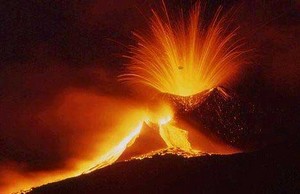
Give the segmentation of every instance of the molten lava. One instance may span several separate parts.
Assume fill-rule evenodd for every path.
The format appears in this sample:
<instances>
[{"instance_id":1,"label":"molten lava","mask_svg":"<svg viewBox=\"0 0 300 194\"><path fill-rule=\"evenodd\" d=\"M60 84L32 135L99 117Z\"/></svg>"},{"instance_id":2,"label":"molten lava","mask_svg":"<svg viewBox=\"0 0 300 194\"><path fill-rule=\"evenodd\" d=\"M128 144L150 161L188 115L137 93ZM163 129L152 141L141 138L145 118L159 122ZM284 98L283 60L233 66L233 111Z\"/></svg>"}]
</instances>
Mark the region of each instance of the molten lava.
<instances>
[{"instance_id":1,"label":"molten lava","mask_svg":"<svg viewBox=\"0 0 300 194\"><path fill-rule=\"evenodd\" d=\"M148 125L154 130L158 130L160 136L166 144L169 154L185 153L189 156L200 152L196 150L193 150L191 145L188 139L188 132L182 129L176 127L172 125L173 116L173 112L170 106L166 104L161 104L155 108L157 109L148 110L146 114L145 119L139 123L137 127L118 144L105 154L100 157L100 159L94 162L94 166L84 173L89 173L95 170L102 168L111 164L118 160L118 159L128 147L130 147L140 135L143 125ZM148 157L154 153L148 153L143 152L143 157ZM131 155L132 158L137 156ZM180 155L185 156L185 154Z\"/></svg>"},{"instance_id":2,"label":"molten lava","mask_svg":"<svg viewBox=\"0 0 300 194\"><path fill-rule=\"evenodd\" d=\"M168 148L176 148L189 153L192 153L197 152L192 149L192 148L190 143L188 139L188 132L182 129L176 127L172 125L173 117L173 112L171 108L165 104L160 106L165 108L159 110L162 112L153 112L149 115L159 115L159 118L154 120L148 120L148 122L153 123L157 126L157 130L159 130L159 134L166 144Z\"/></svg>"},{"instance_id":3,"label":"molten lava","mask_svg":"<svg viewBox=\"0 0 300 194\"><path fill-rule=\"evenodd\" d=\"M96 162L96 166L83 173L87 173L91 172L96 169L102 168L111 164L115 162L121 155L127 147L131 146L134 142L136 138L139 134L142 128L143 123L140 123L133 131L120 142L117 146L113 147L110 151L105 154Z\"/></svg>"},{"instance_id":4,"label":"molten lava","mask_svg":"<svg viewBox=\"0 0 300 194\"><path fill-rule=\"evenodd\" d=\"M192 151L192 148L190 143L188 140L188 132L184 130L178 128L171 125L163 125L165 126L160 126L160 134L163 139L169 148L178 148L184 151L188 152Z\"/></svg>"},{"instance_id":5,"label":"molten lava","mask_svg":"<svg viewBox=\"0 0 300 194\"><path fill-rule=\"evenodd\" d=\"M162 16L152 9L153 16L150 21L150 33L134 33L137 40L137 46L131 46L131 56L126 56L130 59L130 63L126 67L127 71L124 75L119 76L120 80L139 85L153 88L160 92L172 95L185 105L192 106L199 101L202 96L201 92L211 89L233 78L240 65L246 62L241 42L237 37L237 28L230 31L227 17L221 15L221 8L218 9L210 23L205 23L200 8L200 4L196 4L190 11L187 17L181 12L180 17L176 18L171 17L167 10L165 3L162 0L163 8ZM162 103L150 108L147 117L143 122L158 131L160 136L164 141L170 152L175 154L183 152L190 154L200 153L193 149L188 137L188 131L182 129L175 126L173 107L161 99ZM134 132L130 134L118 145L100 159L99 164L94 167L89 171L103 167L117 160L125 149L130 146L138 136L142 127L140 126Z\"/></svg>"},{"instance_id":6,"label":"molten lava","mask_svg":"<svg viewBox=\"0 0 300 194\"><path fill-rule=\"evenodd\" d=\"M237 37L237 28L231 31L229 30L229 23L226 16L221 16L221 8L217 10L212 20L208 26L204 27L206 24L201 16L202 11L198 3L191 9L188 17L185 17L182 10L180 17L176 18L171 17L163 1L163 14L159 15L157 12L152 10L153 16L150 21L150 33L133 33L137 41L137 46L131 46L131 56L128 56L131 62L126 66L128 72L120 76L120 80L153 88L163 93L168 93L180 96L190 96L205 90L213 88L233 78L238 67L242 64L246 62L243 56L245 52L241 49L242 45L240 40Z\"/></svg>"},{"instance_id":7,"label":"molten lava","mask_svg":"<svg viewBox=\"0 0 300 194\"><path fill-rule=\"evenodd\" d=\"M161 93L165 93L175 96L174 99L182 103L184 109L189 110L184 105L191 106L200 102L202 97L199 93L216 87L233 78L240 65L246 62L241 42L237 38L237 29L228 32L229 24L226 17L221 16L221 9L218 9L210 23L206 24L203 20L199 4L195 5L189 12L189 16L185 17L183 13L177 18L171 18L163 2L163 16L154 11L150 23L151 29L149 34L134 33L138 45L131 48L130 64L126 66L127 72L118 78L123 81L152 88ZM188 137L188 131L192 132L190 128L182 129L176 126L173 107L164 101L156 107L150 107L148 111L144 110L136 110L134 114L125 109L127 101L121 103L110 98L83 97L76 95L66 99L66 105L60 107L59 119L63 116L66 124L71 124L75 128L79 126L83 129L88 128L98 128L109 125L108 129L116 133L110 132L99 145L99 158L83 162L74 162L76 168L73 172L57 173L55 178L48 177L35 183L31 182L27 185L34 185L59 179L77 175L82 171L88 173L111 164L118 160L125 150L131 146L139 136L144 125L146 124L158 133L165 142L167 149L157 151L140 157L141 158L147 157L157 153L161 154L170 153L190 157L201 154L197 145L192 145ZM208 147L222 147L211 142L209 138L200 135L197 141ZM101 102L96 111L94 105ZM99 121L95 121L95 115L99 115ZM89 113L83 118L82 113ZM72 98L76 103L72 105ZM89 102L85 105L82 101ZM131 123L126 125L122 123Z\"/></svg>"}]
</instances>

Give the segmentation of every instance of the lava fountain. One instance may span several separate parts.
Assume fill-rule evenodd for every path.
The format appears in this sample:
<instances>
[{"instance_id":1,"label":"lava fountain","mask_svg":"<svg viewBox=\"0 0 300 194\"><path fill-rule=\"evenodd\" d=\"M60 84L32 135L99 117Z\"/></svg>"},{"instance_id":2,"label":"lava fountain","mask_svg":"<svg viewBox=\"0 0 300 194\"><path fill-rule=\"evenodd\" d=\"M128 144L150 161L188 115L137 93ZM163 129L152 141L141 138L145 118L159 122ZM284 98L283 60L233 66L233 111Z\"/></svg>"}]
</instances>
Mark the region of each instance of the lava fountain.
<instances>
[{"instance_id":1,"label":"lava fountain","mask_svg":"<svg viewBox=\"0 0 300 194\"><path fill-rule=\"evenodd\" d=\"M148 87L154 89L160 93L171 95L178 99L183 98L182 102L189 102L189 106L194 106L193 98L203 91L209 90L227 82L234 78L239 67L246 62L244 55L247 51L243 49L243 45L241 40L237 38L238 28L231 29L230 19L228 15L222 16L222 8L217 10L210 22L204 22L202 10L199 3L196 3L186 17L182 9L178 17L171 17L164 2L162 0L162 15L152 9L152 16L149 22L150 29L150 33L134 33L138 45L130 46L130 56L124 56L131 61L126 65L126 72L119 76L119 80L137 86ZM151 105L147 114L147 119L143 122L159 131L159 135L164 141L168 149L174 150L170 152L177 154L178 150L186 153L186 156L197 155L201 151L194 149L188 138L188 131L184 130L177 126L174 116L176 110L166 101L159 99L162 102L154 108ZM110 163L115 162L125 149L131 145L141 132L141 128L139 128L134 135L130 134L120 144L122 148L117 145L118 151L114 149L108 153ZM106 161L102 160L99 164L90 170L97 169L107 165Z\"/></svg>"},{"instance_id":2,"label":"lava fountain","mask_svg":"<svg viewBox=\"0 0 300 194\"><path fill-rule=\"evenodd\" d=\"M238 27L230 31L230 20L229 16L222 16L220 7L208 25L204 21L202 11L198 2L190 11L189 15L185 17L182 10L179 17L175 18L171 17L167 10L165 3L163 1L163 14L159 15L157 11L152 10L153 15L150 21L150 33L133 33L137 41L137 45L131 47L131 55L126 57L130 59L130 63L126 65L127 72L120 76L120 80L137 85L142 85L153 88L160 92L181 96L191 96L203 91L213 88L231 80L236 74L239 67L246 62L244 55L246 51L242 49L243 45L241 39L237 38Z\"/></svg>"},{"instance_id":3,"label":"lava fountain","mask_svg":"<svg viewBox=\"0 0 300 194\"><path fill-rule=\"evenodd\" d=\"M130 47L130 55L125 57L130 61L126 66L126 72L118 77L120 80L138 87L149 88L156 90L159 94L155 101L163 101L171 106L175 113L179 110L174 104L183 107L185 111L191 110L204 99L206 95L210 95L212 89L225 84L233 79L237 74L239 68L247 62L245 55L248 51L244 49L243 41L238 36L238 27L232 28L231 18L230 14L222 14L222 7L217 9L210 22L204 20L204 10L201 8L200 3L196 3L189 11L187 16L182 9L176 18L168 12L166 4L162 0L162 14L152 9L152 16L149 22L150 29L148 33L134 33L137 43L136 45ZM181 149L189 153L195 153L188 139L188 132L177 127L175 118L169 116L169 121L162 125L158 120L155 122L158 126L160 134L168 147ZM173 106L169 103L173 101Z\"/></svg>"}]
</instances>

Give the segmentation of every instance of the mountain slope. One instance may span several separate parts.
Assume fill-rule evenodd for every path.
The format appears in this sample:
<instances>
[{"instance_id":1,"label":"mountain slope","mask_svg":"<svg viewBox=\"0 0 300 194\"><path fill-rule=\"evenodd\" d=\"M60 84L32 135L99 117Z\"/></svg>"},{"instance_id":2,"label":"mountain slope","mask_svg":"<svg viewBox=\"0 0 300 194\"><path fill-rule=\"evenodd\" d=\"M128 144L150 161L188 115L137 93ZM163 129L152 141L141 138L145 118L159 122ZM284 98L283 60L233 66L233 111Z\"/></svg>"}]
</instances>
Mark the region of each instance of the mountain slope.
<instances>
[{"instance_id":1,"label":"mountain slope","mask_svg":"<svg viewBox=\"0 0 300 194\"><path fill-rule=\"evenodd\" d=\"M260 118L262 114L256 106L242 99L236 94L234 92L223 87L217 87L192 96L184 97L167 94L162 94L162 98L170 103L175 109L176 117L179 127L184 123L188 123L201 132L214 139L220 139L230 145L243 149L252 149L256 146L258 137L261 130Z\"/></svg>"},{"instance_id":2,"label":"mountain slope","mask_svg":"<svg viewBox=\"0 0 300 194\"><path fill-rule=\"evenodd\" d=\"M300 141L297 141L273 146L257 152L222 156L215 155L209 156L203 156L192 158L185 158L173 155L156 156L150 159L136 160L116 163L110 166L85 175L46 185L32 190L31 194L85 194L108 193L296 193L300 188L300 158L298 152Z\"/></svg>"}]
</instances>

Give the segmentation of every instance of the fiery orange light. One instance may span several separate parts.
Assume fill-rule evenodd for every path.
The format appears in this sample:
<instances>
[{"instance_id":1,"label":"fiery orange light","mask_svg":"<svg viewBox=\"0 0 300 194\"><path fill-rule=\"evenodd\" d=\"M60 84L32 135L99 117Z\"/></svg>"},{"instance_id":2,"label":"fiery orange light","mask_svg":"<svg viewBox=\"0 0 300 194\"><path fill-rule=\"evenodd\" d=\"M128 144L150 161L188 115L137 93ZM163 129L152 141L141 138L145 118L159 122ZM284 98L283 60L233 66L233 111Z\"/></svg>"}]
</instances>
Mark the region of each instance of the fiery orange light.
<instances>
[{"instance_id":1,"label":"fiery orange light","mask_svg":"<svg viewBox=\"0 0 300 194\"><path fill-rule=\"evenodd\" d=\"M160 134L163 139L169 148L178 148L187 152L192 152L192 148L190 143L188 139L188 132L184 130L180 129L169 124L165 125L160 126Z\"/></svg>"},{"instance_id":2,"label":"fiery orange light","mask_svg":"<svg viewBox=\"0 0 300 194\"><path fill-rule=\"evenodd\" d=\"M147 118L146 123L153 123L159 125L161 125L169 123L172 119L174 114L172 108L167 104L163 102L159 102L161 103L155 104L157 105L151 104L150 110L148 110L147 114Z\"/></svg>"},{"instance_id":3,"label":"fiery orange light","mask_svg":"<svg viewBox=\"0 0 300 194\"><path fill-rule=\"evenodd\" d=\"M20 167L19 164L0 165L0 193L10 193L25 190L45 184L80 175L84 172L90 172L91 168L96 166L102 168L115 162L127 147L131 145L139 134L143 123L146 118L146 111L138 104L126 99L107 96L99 96L92 92L80 89L69 89L59 95L49 109L36 115L39 119L43 120L43 124L51 125L58 122L74 130L69 132L70 136L74 136L74 144L70 145L75 154L65 161L65 165L58 169L45 171L28 172Z\"/></svg>"},{"instance_id":4,"label":"fiery orange light","mask_svg":"<svg viewBox=\"0 0 300 194\"><path fill-rule=\"evenodd\" d=\"M221 17L221 8L217 11L208 27L204 28L203 20L199 3L190 10L189 17L185 18L182 13L175 23L171 18L164 3L164 13L161 17L156 11L152 11L153 15L150 22L151 34L134 34L137 39L138 45L132 47L130 59L131 63L126 66L128 72L120 76L121 80L150 87L164 93L168 93L180 96L191 96L204 90L213 88L231 79L235 74L238 67L246 61L243 56L245 51L241 50L242 45L237 38L237 29L228 33L228 23L225 17ZM112 125L110 131L95 137L88 136L80 141L92 141L101 136L104 140L99 145L99 150L94 147L90 157L84 156L87 161L69 160L73 168L62 172L53 172L46 175L42 173L36 178L14 176L19 179L28 181L23 184L19 183L18 188L26 186L36 186L40 184L78 175L83 172L87 173L114 163L128 147L132 145L140 133L144 122L153 124L168 148L177 148L191 154L196 153L189 140L187 131L175 126L173 122L173 110L168 104L160 104L156 110L147 111L138 109L134 111L120 110L120 106L134 109L124 100L118 100L105 97L100 97L75 92L65 96L66 100L58 109L58 116L63 115L64 123L79 129L89 129L100 128L104 123L108 126ZM207 138L200 136L206 146L213 150L215 145ZM231 148L225 147L225 151L232 152ZM94 115L101 115L97 121ZM84 105L80 102L90 102ZM224 145L217 145L223 149Z\"/></svg>"},{"instance_id":5,"label":"fiery orange light","mask_svg":"<svg viewBox=\"0 0 300 194\"><path fill-rule=\"evenodd\" d=\"M141 131L143 124L143 122L140 122L137 127L127 136L116 146L114 147L100 158L100 159L93 162L93 167L83 173L88 173L93 171L93 170L105 167L115 162L121 155L125 150L126 148L131 146L134 142L135 140L138 136Z\"/></svg>"},{"instance_id":6,"label":"fiery orange light","mask_svg":"<svg viewBox=\"0 0 300 194\"><path fill-rule=\"evenodd\" d=\"M161 92L182 96L189 96L217 86L233 78L238 67L245 62L243 55L246 52L241 49L242 45L240 40L237 37L237 28L230 32L228 32L229 23L225 17L221 15L221 8L218 9L208 27L204 29L204 22L201 13L200 5L196 4L190 11L188 18L184 17L182 11L179 18L171 18L163 1L163 15L159 15L157 12L152 10L153 15L150 21L150 33L133 33L137 41L137 46L131 46L131 56L126 56L130 59L130 63L126 67L128 72L120 76L120 80L153 88Z\"/></svg>"},{"instance_id":7,"label":"fiery orange light","mask_svg":"<svg viewBox=\"0 0 300 194\"><path fill-rule=\"evenodd\" d=\"M156 125L155 129L159 130L159 134L160 136L163 140L168 148L176 148L184 151L189 153L193 153L197 151L193 150L191 145L188 139L188 132L185 130L176 127L172 125L173 119L173 114L174 114L172 109L168 104L164 103L160 103L158 107L155 108L150 111L148 111L148 120L145 122L151 125L152 124Z\"/></svg>"}]
</instances>

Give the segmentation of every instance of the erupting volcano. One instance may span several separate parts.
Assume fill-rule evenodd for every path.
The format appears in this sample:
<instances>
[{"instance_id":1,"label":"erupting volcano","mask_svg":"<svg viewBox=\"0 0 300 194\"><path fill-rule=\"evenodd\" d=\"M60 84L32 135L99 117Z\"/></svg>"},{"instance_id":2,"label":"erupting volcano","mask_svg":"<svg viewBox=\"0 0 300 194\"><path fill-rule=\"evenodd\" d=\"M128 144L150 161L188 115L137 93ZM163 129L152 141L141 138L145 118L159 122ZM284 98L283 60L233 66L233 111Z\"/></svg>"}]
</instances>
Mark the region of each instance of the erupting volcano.
<instances>
[{"instance_id":1,"label":"erupting volcano","mask_svg":"<svg viewBox=\"0 0 300 194\"><path fill-rule=\"evenodd\" d=\"M271 1L193 0L132 0L54 1L50 3L35 1L10 0L2 5L0 17L1 24L0 79L0 193L61 194L130 193L236 193L289 193L285 191L299 191L299 129L299 65L299 40L300 25L299 6L296 1L282 0Z\"/></svg>"},{"instance_id":2,"label":"erupting volcano","mask_svg":"<svg viewBox=\"0 0 300 194\"><path fill-rule=\"evenodd\" d=\"M238 28L231 29L229 15L222 16L222 7L217 10L210 22L205 22L203 18L203 11L197 2L186 16L182 9L177 18L168 12L166 5L162 0L162 14L152 9L152 17L149 22L150 29L148 33L133 33L138 44L130 47L130 55L124 56L130 61L126 66L126 73L119 76L119 80L128 83L134 87L149 88L156 90L159 96L165 96L153 98L152 96L152 101L159 102L154 105L149 103L145 118L138 127L110 152L101 158L100 162L95 167L91 168L88 172L104 167L116 161L128 147L130 147L139 136L143 123L158 131L160 136L167 146L167 153L182 155L185 157L197 156L204 152L209 152L206 150L196 149L192 146L200 147L190 143L188 133L189 129L183 129L178 126L178 119L176 115L193 110L193 107L198 106L204 102L206 97L210 95L215 87L225 84L235 77L239 68L246 63L245 51L241 41L237 36ZM223 90L218 90L224 96L231 97ZM184 110L178 110L178 104L185 106ZM232 153L238 151L232 148L227 152ZM147 157L147 154L143 154L143 157L134 157L139 158ZM219 107L209 107L214 109ZM158 154L161 152L153 152Z\"/></svg>"}]
</instances>

